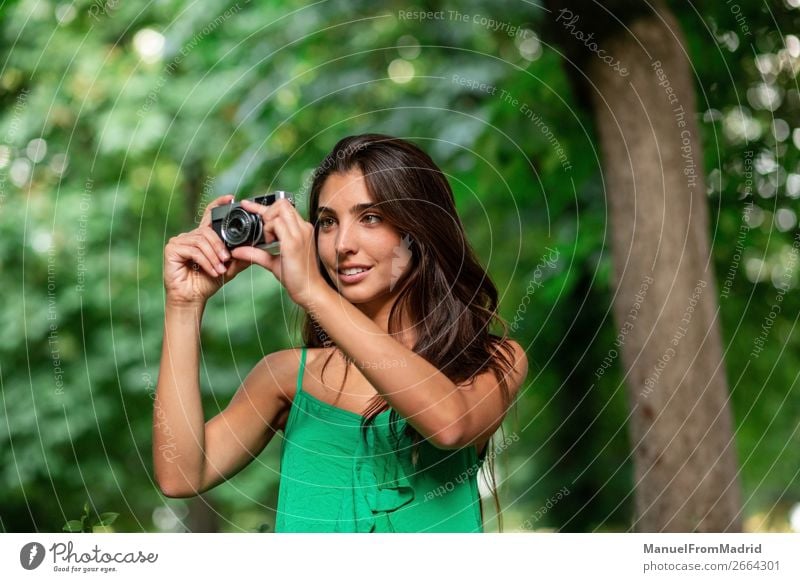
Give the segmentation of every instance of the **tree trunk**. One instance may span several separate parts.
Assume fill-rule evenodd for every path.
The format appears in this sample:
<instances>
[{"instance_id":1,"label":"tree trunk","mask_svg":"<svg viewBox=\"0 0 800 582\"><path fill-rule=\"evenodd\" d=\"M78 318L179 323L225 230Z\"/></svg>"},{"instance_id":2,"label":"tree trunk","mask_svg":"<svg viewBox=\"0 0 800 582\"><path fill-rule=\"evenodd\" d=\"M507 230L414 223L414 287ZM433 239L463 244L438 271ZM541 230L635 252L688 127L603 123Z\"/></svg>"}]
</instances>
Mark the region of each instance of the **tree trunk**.
<instances>
[{"instance_id":1,"label":"tree trunk","mask_svg":"<svg viewBox=\"0 0 800 582\"><path fill-rule=\"evenodd\" d=\"M741 497L718 318L717 289L710 252L707 198L693 84L684 39L676 19L661 2L654 2L657 13L631 14L628 2L604 2L607 11L593 2L563 0L550 2L553 20L549 23L572 62L566 66L580 68L591 83L577 82L584 101L592 107L600 140L605 184L610 211L613 265L614 313L619 332L618 341L632 414L630 426L635 474L635 530L647 532L708 532L741 531Z\"/></svg>"}]
</instances>

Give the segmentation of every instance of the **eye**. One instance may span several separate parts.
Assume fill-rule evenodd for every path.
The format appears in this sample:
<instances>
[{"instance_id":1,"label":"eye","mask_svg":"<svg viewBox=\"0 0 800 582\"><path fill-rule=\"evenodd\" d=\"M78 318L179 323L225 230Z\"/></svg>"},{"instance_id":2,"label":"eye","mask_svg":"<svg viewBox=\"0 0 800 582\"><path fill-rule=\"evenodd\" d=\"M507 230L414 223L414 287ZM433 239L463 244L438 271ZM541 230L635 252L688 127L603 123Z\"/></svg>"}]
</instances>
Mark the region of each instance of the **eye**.
<instances>
[{"instance_id":1,"label":"eye","mask_svg":"<svg viewBox=\"0 0 800 582\"><path fill-rule=\"evenodd\" d=\"M323 217L318 220L318 223L321 228L326 228L331 225L331 221L334 219L327 217Z\"/></svg>"},{"instance_id":2,"label":"eye","mask_svg":"<svg viewBox=\"0 0 800 582\"><path fill-rule=\"evenodd\" d=\"M364 216L364 220L368 219L373 218L377 220L379 223L382 219L379 215L375 214L369 214ZM375 221L371 221L372 224L376 223Z\"/></svg>"}]
</instances>

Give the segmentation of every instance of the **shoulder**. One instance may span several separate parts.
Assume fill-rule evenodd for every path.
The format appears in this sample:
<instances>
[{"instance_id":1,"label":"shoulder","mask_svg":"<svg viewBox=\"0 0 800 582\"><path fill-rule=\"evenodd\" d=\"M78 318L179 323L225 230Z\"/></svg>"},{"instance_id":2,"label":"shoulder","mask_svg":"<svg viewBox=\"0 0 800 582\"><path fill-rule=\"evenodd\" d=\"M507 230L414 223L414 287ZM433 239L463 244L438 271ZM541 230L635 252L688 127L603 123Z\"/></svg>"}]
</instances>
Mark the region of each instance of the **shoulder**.
<instances>
[{"instance_id":1,"label":"shoulder","mask_svg":"<svg viewBox=\"0 0 800 582\"><path fill-rule=\"evenodd\" d=\"M275 387L279 392L278 396L290 404L293 400L296 390L296 385L300 370L302 347L295 347L273 352L263 357L256 365L253 370L253 374L262 379L262 385L269 385ZM322 348L306 348L305 368L315 364L317 360L326 350Z\"/></svg>"},{"instance_id":2,"label":"shoulder","mask_svg":"<svg viewBox=\"0 0 800 582\"><path fill-rule=\"evenodd\" d=\"M511 361L515 369L519 369L521 371L527 371L528 361L526 352L518 342L509 338L505 338L502 342L498 342L497 349L503 349L506 353L510 355Z\"/></svg>"},{"instance_id":3,"label":"shoulder","mask_svg":"<svg viewBox=\"0 0 800 582\"><path fill-rule=\"evenodd\" d=\"M506 376L508 381L512 384L522 384L527 376L528 368L528 360L526 352L522 346L515 340L508 338L499 338L494 344L494 350L491 356L496 362L500 361L511 365Z\"/></svg>"},{"instance_id":4,"label":"shoulder","mask_svg":"<svg viewBox=\"0 0 800 582\"><path fill-rule=\"evenodd\" d=\"M511 360L512 370L512 384L514 392L518 391L528 376L528 355L519 343L511 339L505 341L510 345L512 354Z\"/></svg>"},{"instance_id":5,"label":"shoulder","mask_svg":"<svg viewBox=\"0 0 800 582\"><path fill-rule=\"evenodd\" d=\"M502 349L510 362L511 366L507 379L511 393L512 400L520 388L525 381L528 373L528 360L526 352L518 342L509 338L507 338L496 345L498 350Z\"/></svg>"},{"instance_id":6,"label":"shoulder","mask_svg":"<svg viewBox=\"0 0 800 582\"><path fill-rule=\"evenodd\" d=\"M295 392L295 384L300 365L301 348L290 348L266 354L255 366L251 374L255 376L259 385L272 387L277 392L276 396L289 403L293 400Z\"/></svg>"},{"instance_id":7,"label":"shoulder","mask_svg":"<svg viewBox=\"0 0 800 582\"><path fill-rule=\"evenodd\" d=\"M490 356L495 362L499 361L505 363L500 365L502 371L501 376L507 384L509 391L509 396L512 402L526 379L528 372L528 360L526 352L518 342L509 338L505 338L494 343L494 350ZM477 389L477 392L492 392L498 387L497 373L493 370L488 369L459 385L459 387ZM507 369L506 363L510 365Z\"/></svg>"}]
</instances>

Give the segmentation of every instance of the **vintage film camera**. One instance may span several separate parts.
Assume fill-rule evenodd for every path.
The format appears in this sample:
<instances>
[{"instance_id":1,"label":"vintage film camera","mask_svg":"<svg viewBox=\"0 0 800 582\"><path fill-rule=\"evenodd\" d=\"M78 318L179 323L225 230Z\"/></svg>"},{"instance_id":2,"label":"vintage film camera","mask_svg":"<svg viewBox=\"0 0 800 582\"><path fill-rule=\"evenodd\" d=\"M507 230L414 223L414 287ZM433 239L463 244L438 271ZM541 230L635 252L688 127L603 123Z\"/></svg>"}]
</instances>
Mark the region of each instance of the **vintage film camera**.
<instances>
[{"instance_id":1,"label":"vintage film camera","mask_svg":"<svg viewBox=\"0 0 800 582\"><path fill-rule=\"evenodd\" d=\"M265 250L273 255L280 255L280 244L277 240L267 244L263 239L263 224L259 215L248 212L237 202L212 208L211 219L211 226L224 242L229 250L235 248L243 246L252 246ZM268 206L285 197L294 206L293 196L290 192L278 190L247 199L253 202Z\"/></svg>"}]
</instances>

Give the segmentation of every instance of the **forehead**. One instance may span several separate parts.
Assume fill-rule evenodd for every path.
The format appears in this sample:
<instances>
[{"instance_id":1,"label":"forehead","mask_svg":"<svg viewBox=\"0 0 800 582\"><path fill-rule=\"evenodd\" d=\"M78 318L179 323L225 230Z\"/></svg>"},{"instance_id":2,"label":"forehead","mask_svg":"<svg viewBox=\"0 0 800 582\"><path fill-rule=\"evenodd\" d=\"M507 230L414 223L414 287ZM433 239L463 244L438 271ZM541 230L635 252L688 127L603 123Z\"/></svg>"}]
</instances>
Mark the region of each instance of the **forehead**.
<instances>
[{"instance_id":1,"label":"forehead","mask_svg":"<svg viewBox=\"0 0 800 582\"><path fill-rule=\"evenodd\" d=\"M319 206L325 206L333 209L342 208L349 208L352 204L364 202L371 202L372 198L369 193L363 174L360 170L355 169L345 173L336 173L332 174L326 179L320 192L319 202Z\"/></svg>"}]
</instances>

